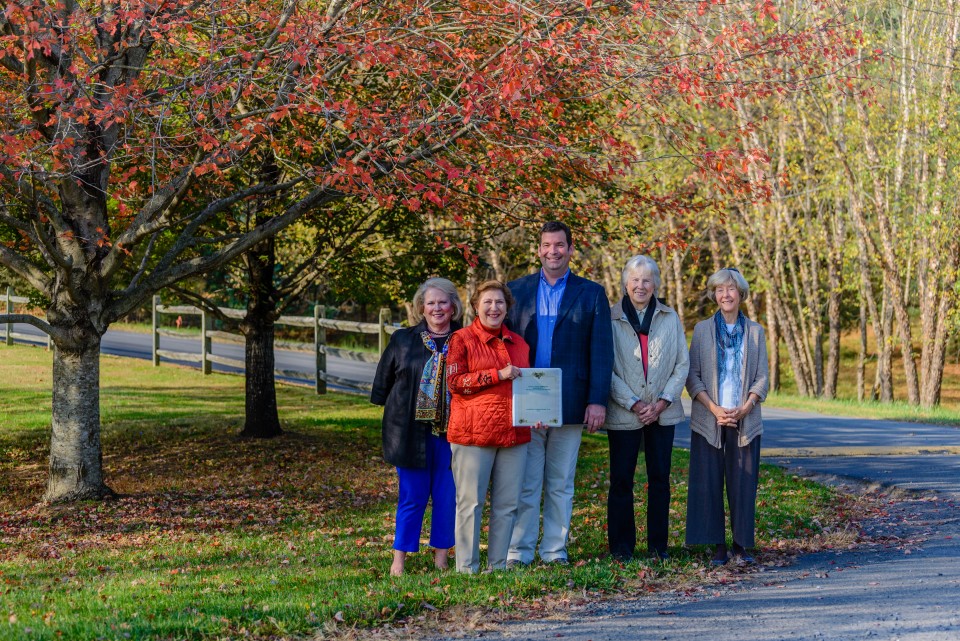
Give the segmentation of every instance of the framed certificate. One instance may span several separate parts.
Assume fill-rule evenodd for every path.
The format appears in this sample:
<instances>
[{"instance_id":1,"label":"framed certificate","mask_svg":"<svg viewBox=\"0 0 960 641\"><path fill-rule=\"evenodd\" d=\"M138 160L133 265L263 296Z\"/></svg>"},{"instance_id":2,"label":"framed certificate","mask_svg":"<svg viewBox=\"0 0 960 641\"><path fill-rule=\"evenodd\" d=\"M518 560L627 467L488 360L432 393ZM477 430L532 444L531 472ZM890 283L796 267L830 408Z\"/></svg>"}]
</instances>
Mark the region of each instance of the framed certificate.
<instances>
[{"instance_id":1,"label":"framed certificate","mask_svg":"<svg viewBox=\"0 0 960 641\"><path fill-rule=\"evenodd\" d=\"M513 421L514 426L534 426L539 422L547 426L562 426L562 371L558 368L521 368L521 376L512 381Z\"/></svg>"}]
</instances>

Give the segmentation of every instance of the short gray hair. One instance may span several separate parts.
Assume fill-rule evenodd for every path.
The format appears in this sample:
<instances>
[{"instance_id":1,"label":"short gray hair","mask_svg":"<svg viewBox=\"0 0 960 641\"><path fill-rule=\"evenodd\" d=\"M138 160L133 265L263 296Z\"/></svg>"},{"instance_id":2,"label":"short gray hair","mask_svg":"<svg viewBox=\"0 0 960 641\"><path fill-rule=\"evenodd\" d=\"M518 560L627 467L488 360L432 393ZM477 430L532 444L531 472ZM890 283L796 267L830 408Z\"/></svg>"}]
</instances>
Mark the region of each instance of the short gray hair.
<instances>
[{"instance_id":1,"label":"short gray hair","mask_svg":"<svg viewBox=\"0 0 960 641\"><path fill-rule=\"evenodd\" d=\"M652 276L654 283L654 296L658 293L662 283L659 267L655 261L647 255L636 255L627 260L622 271L621 282L623 294L627 295L626 285L629 274L634 271L646 272Z\"/></svg>"},{"instance_id":2,"label":"short gray hair","mask_svg":"<svg viewBox=\"0 0 960 641\"><path fill-rule=\"evenodd\" d=\"M737 268L723 268L714 273L708 278L707 285L707 290L711 295L715 293L716 288L722 285L734 283L740 294L741 300L746 300L749 295L749 287L747 282Z\"/></svg>"},{"instance_id":3,"label":"short gray hair","mask_svg":"<svg viewBox=\"0 0 960 641\"><path fill-rule=\"evenodd\" d=\"M458 293L456 286L449 280L444 278L429 278L419 287L414 295L412 302L413 310L413 316L418 323L423 319L423 310L425 302L425 296L428 289L437 289L448 295L454 308L453 320L458 320L462 317L463 311L463 305Z\"/></svg>"}]
</instances>

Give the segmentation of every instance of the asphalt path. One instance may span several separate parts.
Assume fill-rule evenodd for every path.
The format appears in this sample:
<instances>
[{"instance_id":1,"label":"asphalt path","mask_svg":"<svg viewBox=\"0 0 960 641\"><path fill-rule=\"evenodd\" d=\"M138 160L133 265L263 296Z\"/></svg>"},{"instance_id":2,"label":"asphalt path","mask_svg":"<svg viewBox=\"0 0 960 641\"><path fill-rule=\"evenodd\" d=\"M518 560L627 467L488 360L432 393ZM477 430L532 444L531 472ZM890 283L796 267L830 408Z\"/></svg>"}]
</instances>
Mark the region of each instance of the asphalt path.
<instances>
[{"instance_id":1,"label":"asphalt path","mask_svg":"<svg viewBox=\"0 0 960 641\"><path fill-rule=\"evenodd\" d=\"M542 620L508 622L479 633L467 632L449 638L481 638L491 641L561 639L568 641L622 641L640 639L671 641L857 641L861 640L960 641L960 429L955 427L837 417L764 408L763 460L855 493L879 485L894 497L885 511L863 525L875 543L855 549L801 555L788 568L757 565L738 583L682 593L669 593L630 599L597 601ZM689 428L684 423L677 428L676 445L686 447L689 443Z\"/></svg>"},{"instance_id":2,"label":"asphalt path","mask_svg":"<svg viewBox=\"0 0 960 641\"><path fill-rule=\"evenodd\" d=\"M109 329L101 341L101 353L118 356L150 360L152 356L151 334ZM302 384L313 384L313 373L315 369L315 358L312 352L302 352L279 349L275 351L276 369L294 372L302 372L305 376L279 376L280 380ZM369 363L327 356L327 373L343 378L368 383L373 382L376 366ZM200 337L185 338L160 336L160 349L201 355ZM212 354L244 361L244 344L213 340ZM29 325L16 324L13 331L37 337L35 344L45 344L45 337L41 331ZM230 373L241 373L241 369L213 363L214 371ZM199 367L197 363L164 359L160 362ZM329 390L352 391L336 385L328 385Z\"/></svg>"}]
</instances>

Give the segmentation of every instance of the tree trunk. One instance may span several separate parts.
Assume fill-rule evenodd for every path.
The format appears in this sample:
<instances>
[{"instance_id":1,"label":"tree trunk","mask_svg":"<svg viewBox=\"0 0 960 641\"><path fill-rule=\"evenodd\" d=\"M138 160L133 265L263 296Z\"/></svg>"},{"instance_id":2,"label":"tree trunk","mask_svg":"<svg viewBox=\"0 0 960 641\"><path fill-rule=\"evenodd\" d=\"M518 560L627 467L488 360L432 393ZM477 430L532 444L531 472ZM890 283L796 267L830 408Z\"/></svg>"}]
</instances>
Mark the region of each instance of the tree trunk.
<instances>
[{"instance_id":1,"label":"tree trunk","mask_svg":"<svg viewBox=\"0 0 960 641\"><path fill-rule=\"evenodd\" d=\"M272 438L282 434L278 413L274 373L275 367L274 344L275 328L272 310L261 308L249 309L242 325L242 330L245 337L245 424L240 436L259 438Z\"/></svg>"},{"instance_id":2,"label":"tree trunk","mask_svg":"<svg viewBox=\"0 0 960 641\"><path fill-rule=\"evenodd\" d=\"M714 273L722 268L722 266L720 258L721 252L719 236L717 232L717 223L712 217L709 223L708 232L712 267Z\"/></svg>"},{"instance_id":3,"label":"tree trunk","mask_svg":"<svg viewBox=\"0 0 960 641\"><path fill-rule=\"evenodd\" d=\"M893 358L892 353L893 331L893 314L891 309L889 289L884 286L883 298L881 308L881 324L882 330L880 334L882 341L878 358L877 383L879 390L879 401L884 402L890 402L894 401L892 368Z\"/></svg>"},{"instance_id":4,"label":"tree trunk","mask_svg":"<svg viewBox=\"0 0 960 641\"><path fill-rule=\"evenodd\" d=\"M621 271L621 266L617 265L607 246L601 249L601 261L602 267L601 272L603 281L603 285L608 297L611 302L620 300L622 296Z\"/></svg>"},{"instance_id":5,"label":"tree trunk","mask_svg":"<svg viewBox=\"0 0 960 641\"><path fill-rule=\"evenodd\" d=\"M664 243L659 248L659 256L657 260L661 273L661 286L657 294L657 296L666 300L668 305L670 304L673 287L672 269L668 256L668 251Z\"/></svg>"},{"instance_id":6,"label":"tree trunk","mask_svg":"<svg viewBox=\"0 0 960 641\"><path fill-rule=\"evenodd\" d=\"M939 404L945 361L949 305L956 276L957 254L957 242L951 231L956 229L956 209L949 206L945 215L942 206L948 170L949 153L946 133L953 112L954 74L954 58L960 23L955 0L948 0L946 13L951 17L946 28L946 40L944 48L938 108L937 127L941 134L936 139L936 166L931 193L932 204L929 218L932 229L921 238L922 255L928 259L927 271L919 279L922 347L920 374L920 404L928 408Z\"/></svg>"},{"instance_id":7,"label":"tree trunk","mask_svg":"<svg viewBox=\"0 0 960 641\"><path fill-rule=\"evenodd\" d=\"M245 423L240 436L259 438L274 438L282 433L279 420L276 396L274 343L277 297L274 280L275 254L275 243L272 238L257 245L244 256L248 274L249 289L246 315L241 324L240 328L245 337Z\"/></svg>"},{"instance_id":8,"label":"tree trunk","mask_svg":"<svg viewBox=\"0 0 960 641\"><path fill-rule=\"evenodd\" d=\"M865 386L865 366L866 362L868 345L867 332L867 313L865 297L861 294L859 302L859 344L857 368L857 395L858 401L862 402L866 399Z\"/></svg>"},{"instance_id":9,"label":"tree trunk","mask_svg":"<svg viewBox=\"0 0 960 641\"><path fill-rule=\"evenodd\" d=\"M846 237L841 210L842 204L841 198L836 198L834 212L827 216L826 229L826 236L829 247L827 259L828 281L827 321L828 325L828 353L824 379L823 394L825 398L832 399L836 398L841 354L840 343L842 330L841 323L841 303L843 263L843 248Z\"/></svg>"},{"instance_id":10,"label":"tree trunk","mask_svg":"<svg viewBox=\"0 0 960 641\"><path fill-rule=\"evenodd\" d=\"M63 502L106 498L115 494L104 482L101 456L99 395L100 375L100 337L94 330L84 331L76 329L79 323L70 330L72 340L68 343L57 340L53 357L52 410L52 425L48 482L43 502Z\"/></svg>"},{"instance_id":11,"label":"tree trunk","mask_svg":"<svg viewBox=\"0 0 960 641\"><path fill-rule=\"evenodd\" d=\"M671 253L671 264L670 268L672 275L674 293L674 306L680 320L682 326L686 327L685 311L685 301L683 259L683 254L678 249L674 249ZM671 222L671 231L673 231L673 226Z\"/></svg>"},{"instance_id":12,"label":"tree trunk","mask_svg":"<svg viewBox=\"0 0 960 641\"><path fill-rule=\"evenodd\" d=\"M768 341L769 379L769 390L779 392L781 385L781 365L779 349L780 337L780 329L774 309L773 297L769 289L765 292L766 304L767 331Z\"/></svg>"},{"instance_id":13,"label":"tree trunk","mask_svg":"<svg viewBox=\"0 0 960 641\"><path fill-rule=\"evenodd\" d=\"M498 248L491 248L488 252L488 259L493 270L494 274L494 278L502 282L507 282L507 276L500 257L501 253L501 248L497 247Z\"/></svg>"}]
</instances>

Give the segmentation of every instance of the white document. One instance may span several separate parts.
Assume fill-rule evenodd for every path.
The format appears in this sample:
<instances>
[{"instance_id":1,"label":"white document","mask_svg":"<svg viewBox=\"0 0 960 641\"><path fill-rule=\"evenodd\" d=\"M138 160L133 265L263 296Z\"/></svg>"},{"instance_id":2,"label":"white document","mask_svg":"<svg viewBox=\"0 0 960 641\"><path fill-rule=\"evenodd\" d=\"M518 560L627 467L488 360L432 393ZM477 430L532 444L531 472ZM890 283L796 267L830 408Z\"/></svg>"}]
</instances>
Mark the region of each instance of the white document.
<instances>
[{"instance_id":1,"label":"white document","mask_svg":"<svg viewBox=\"0 0 960 641\"><path fill-rule=\"evenodd\" d=\"M513 421L514 426L534 426L539 422L545 426L562 426L562 371L558 368L520 368L521 376L512 381Z\"/></svg>"}]
</instances>

